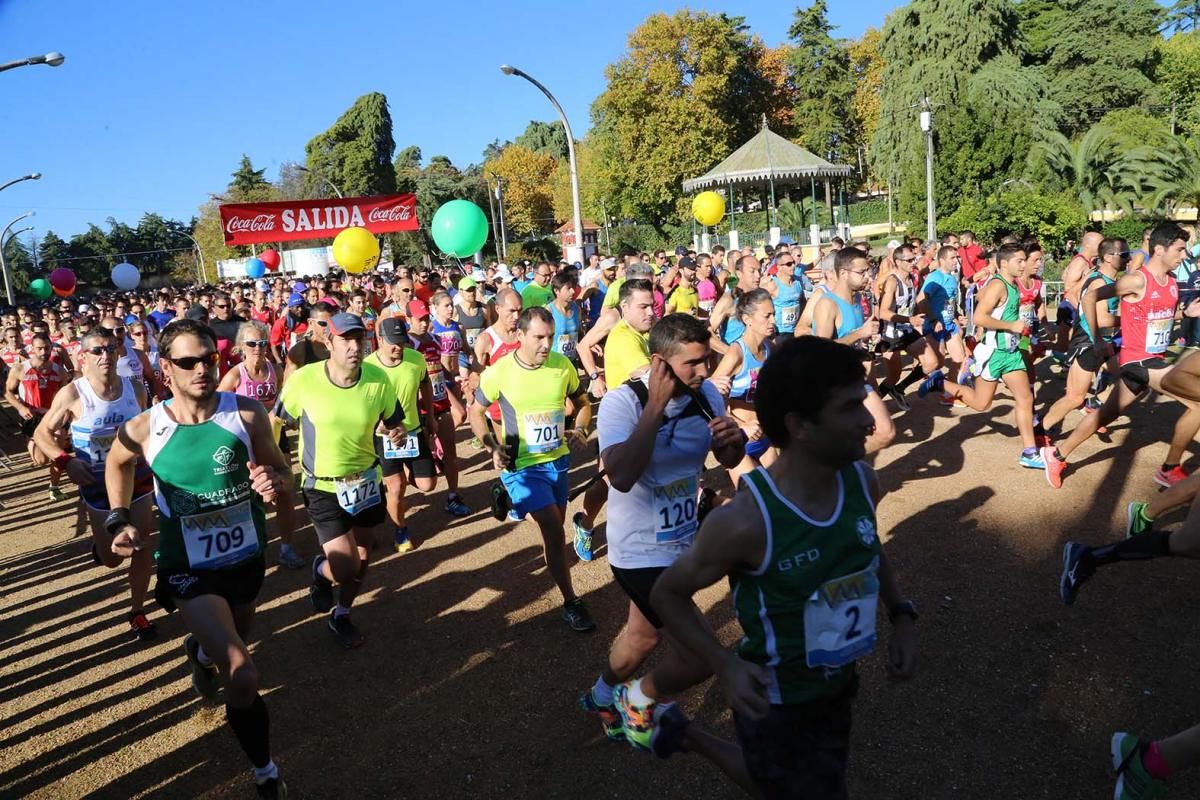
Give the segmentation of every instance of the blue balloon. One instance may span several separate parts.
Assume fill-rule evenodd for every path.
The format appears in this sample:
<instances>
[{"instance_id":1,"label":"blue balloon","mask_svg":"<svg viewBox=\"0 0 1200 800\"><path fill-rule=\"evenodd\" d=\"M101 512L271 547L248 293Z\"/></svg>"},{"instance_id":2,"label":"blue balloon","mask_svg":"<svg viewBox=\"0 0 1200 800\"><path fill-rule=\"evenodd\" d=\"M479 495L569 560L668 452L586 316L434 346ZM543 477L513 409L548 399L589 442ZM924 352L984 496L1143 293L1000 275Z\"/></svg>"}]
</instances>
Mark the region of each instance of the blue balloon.
<instances>
[{"instance_id":1,"label":"blue balloon","mask_svg":"<svg viewBox=\"0 0 1200 800\"><path fill-rule=\"evenodd\" d=\"M260 259L256 258L252 258L247 263L245 269L247 276L253 279L258 279L262 277L267 270L266 264Z\"/></svg>"}]
</instances>

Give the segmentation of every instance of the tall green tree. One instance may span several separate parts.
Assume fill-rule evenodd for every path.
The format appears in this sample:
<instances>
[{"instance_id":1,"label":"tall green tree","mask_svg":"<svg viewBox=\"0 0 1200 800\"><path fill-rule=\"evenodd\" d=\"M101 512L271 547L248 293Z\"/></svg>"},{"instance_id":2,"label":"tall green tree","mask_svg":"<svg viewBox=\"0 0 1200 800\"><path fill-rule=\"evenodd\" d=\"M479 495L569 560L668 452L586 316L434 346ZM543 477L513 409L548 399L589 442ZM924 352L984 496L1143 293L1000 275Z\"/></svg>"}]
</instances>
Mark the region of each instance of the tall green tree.
<instances>
[{"instance_id":1,"label":"tall green tree","mask_svg":"<svg viewBox=\"0 0 1200 800\"><path fill-rule=\"evenodd\" d=\"M1023 170L1034 129L1054 128L1055 107L1045 101L1045 86L1037 70L1022 67L1023 52L1018 19L1011 0L915 0L889 15L882 33L881 50L884 67L880 120L871 151L872 165L880 179L897 185L901 211L911 218L920 218L925 204L924 156L926 139L919 126L920 107L927 96L934 105L935 195L940 213L956 208L964 194L978 197L995 191L1005 181Z\"/></svg>"},{"instance_id":2,"label":"tall green tree","mask_svg":"<svg viewBox=\"0 0 1200 800\"><path fill-rule=\"evenodd\" d=\"M839 163L854 160L857 137L855 118L849 111L853 106L855 87L847 42L831 35L835 28L829 21L826 0L815 0L810 7L796 9L788 34L792 44L788 52L788 61L798 98L793 117L799 143L819 156Z\"/></svg>"},{"instance_id":3,"label":"tall green tree","mask_svg":"<svg viewBox=\"0 0 1200 800\"><path fill-rule=\"evenodd\" d=\"M1122 186L1118 165L1121 155L1114 129L1105 124L1096 124L1083 136L1072 141L1058 131L1046 131L1030 154L1031 160L1045 165L1050 174L1057 179L1049 188L1067 192L1079 201L1087 212L1123 205Z\"/></svg>"},{"instance_id":4,"label":"tall green tree","mask_svg":"<svg viewBox=\"0 0 1200 800\"><path fill-rule=\"evenodd\" d=\"M353 196L395 193L396 177L392 159L395 148L392 120L385 95L373 92L362 96L327 130L309 141L305 148L310 190L316 197L331 190L324 180L332 181L346 196Z\"/></svg>"},{"instance_id":5,"label":"tall green tree","mask_svg":"<svg viewBox=\"0 0 1200 800\"><path fill-rule=\"evenodd\" d=\"M1154 78L1162 93L1162 102L1171 106L1173 119L1178 130L1193 135L1200 133L1200 30L1193 29L1185 33L1177 33L1159 46L1160 58Z\"/></svg>"},{"instance_id":6,"label":"tall green tree","mask_svg":"<svg viewBox=\"0 0 1200 800\"><path fill-rule=\"evenodd\" d=\"M45 272L52 271L59 260L68 257L68 243L51 230L47 230L38 245L37 252L37 260L40 271Z\"/></svg>"},{"instance_id":7,"label":"tall green tree","mask_svg":"<svg viewBox=\"0 0 1200 800\"><path fill-rule=\"evenodd\" d=\"M81 280L96 284L108 282L110 268L116 261L117 251L112 244L107 233L95 224L90 224L85 232L73 236L68 245L69 257L73 260L67 264Z\"/></svg>"},{"instance_id":8,"label":"tall green tree","mask_svg":"<svg viewBox=\"0 0 1200 800\"><path fill-rule=\"evenodd\" d=\"M1061 130L1068 135L1080 134L1107 110L1155 102L1154 74L1164 10L1155 0L1062 0L1055 4L1041 4L1041 10L1023 11L1022 27L1043 46L1036 64L1042 66L1048 83L1049 97L1062 108Z\"/></svg>"},{"instance_id":9,"label":"tall green tree","mask_svg":"<svg viewBox=\"0 0 1200 800\"><path fill-rule=\"evenodd\" d=\"M683 10L670 15L654 13L630 34L625 54L606 69L607 87L592 105L595 145L614 186L615 215L648 221L661 232L668 221L684 216L688 201L681 196L681 180L705 172L758 129L763 108L755 106L754 98L770 96L769 88L755 89L756 83L770 84L755 72L753 42L741 18Z\"/></svg>"},{"instance_id":10,"label":"tall green tree","mask_svg":"<svg viewBox=\"0 0 1200 800\"><path fill-rule=\"evenodd\" d=\"M270 183L265 178L265 169L254 169L251 160L247 155L243 154L238 168L233 174L227 190L234 195L229 199L240 200L247 200L258 196L261 192L270 188Z\"/></svg>"},{"instance_id":11,"label":"tall green tree","mask_svg":"<svg viewBox=\"0 0 1200 800\"><path fill-rule=\"evenodd\" d=\"M1194 31L1200 28L1200 0L1177 0L1166 11L1166 22L1169 27L1177 31Z\"/></svg>"},{"instance_id":12,"label":"tall green tree","mask_svg":"<svg viewBox=\"0 0 1200 800\"><path fill-rule=\"evenodd\" d=\"M557 122L550 123L537 121L531 121L525 130L513 143L535 152L548 154L556 159L566 159L568 155L567 139L563 126Z\"/></svg>"}]
</instances>

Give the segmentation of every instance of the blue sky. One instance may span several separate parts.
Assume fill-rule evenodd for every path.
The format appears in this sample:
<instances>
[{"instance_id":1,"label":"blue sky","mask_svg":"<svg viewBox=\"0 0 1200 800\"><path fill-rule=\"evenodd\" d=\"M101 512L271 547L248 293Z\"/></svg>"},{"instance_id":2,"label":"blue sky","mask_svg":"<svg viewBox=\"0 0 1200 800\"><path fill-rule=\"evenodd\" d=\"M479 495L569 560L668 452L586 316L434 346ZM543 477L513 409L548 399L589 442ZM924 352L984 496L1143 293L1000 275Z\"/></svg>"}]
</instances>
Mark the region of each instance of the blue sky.
<instances>
[{"instance_id":1,"label":"blue sky","mask_svg":"<svg viewBox=\"0 0 1200 800\"><path fill-rule=\"evenodd\" d=\"M36 210L34 236L51 229L65 239L110 216L132 224L147 210L187 221L210 192L223 191L243 152L273 180L282 162L303 161L304 143L330 125L359 95L378 90L388 95L397 147L418 144L425 158L444 153L459 165L478 161L487 142L518 136L531 118L554 120L554 112L532 85L500 73L497 65L508 61L543 81L562 103L579 137L587 128L590 103L604 88L604 68L622 54L628 33L649 14L681 7L630 2L407 3L346 1L338 3L209 0L191 3L0 0L0 62L56 50L67 56L62 67L28 66L0 73L1 182L38 170L44 178L20 183L0 193L0 225L28 210ZM777 0L749 0L720 6L702 2L691 7L743 16L769 46L784 40L795 5ZM868 26L878 26L900 0L831 0L831 17L842 36L857 36Z\"/></svg>"}]
</instances>

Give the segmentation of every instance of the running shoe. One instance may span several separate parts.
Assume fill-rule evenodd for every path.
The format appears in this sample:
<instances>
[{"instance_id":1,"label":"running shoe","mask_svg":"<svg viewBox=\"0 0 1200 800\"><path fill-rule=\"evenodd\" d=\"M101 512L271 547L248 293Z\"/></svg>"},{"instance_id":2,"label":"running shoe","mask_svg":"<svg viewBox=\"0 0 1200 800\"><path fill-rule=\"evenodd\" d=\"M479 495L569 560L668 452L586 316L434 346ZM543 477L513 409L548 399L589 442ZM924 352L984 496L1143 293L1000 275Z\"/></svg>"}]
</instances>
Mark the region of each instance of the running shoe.
<instances>
[{"instance_id":1,"label":"running shoe","mask_svg":"<svg viewBox=\"0 0 1200 800\"><path fill-rule=\"evenodd\" d=\"M939 369L930 374L920 383L917 393L919 397L924 398L932 391L942 389L944 385L945 379L944 373Z\"/></svg>"},{"instance_id":2,"label":"running shoe","mask_svg":"<svg viewBox=\"0 0 1200 800\"><path fill-rule=\"evenodd\" d=\"M1156 471L1154 477L1155 483L1164 488L1168 488L1186 479L1189 474L1180 466L1178 465L1169 470L1165 471L1160 467Z\"/></svg>"},{"instance_id":3,"label":"running shoe","mask_svg":"<svg viewBox=\"0 0 1200 800\"><path fill-rule=\"evenodd\" d=\"M581 561L589 562L593 560L592 543L592 531L584 527L581 523L583 512L579 511L574 514L572 518L573 528L573 541L575 552Z\"/></svg>"},{"instance_id":4,"label":"running shoe","mask_svg":"<svg viewBox=\"0 0 1200 800\"><path fill-rule=\"evenodd\" d=\"M198 654L200 647L198 641L189 633L185 638L183 644L191 670L191 684L193 689L199 697L207 702L212 702L216 699L219 688L219 677L217 668L213 665L205 665L200 662Z\"/></svg>"},{"instance_id":5,"label":"running shoe","mask_svg":"<svg viewBox=\"0 0 1200 800\"><path fill-rule=\"evenodd\" d=\"M944 394L941 399L941 405L948 408L954 409L967 407L965 402L958 398Z\"/></svg>"},{"instance_id":6,"label":"running shoe","mask_svg":"<svg viewBox=\"0 0 1200 800\"><path fill-rule=\"evenodd\" d=\"M1167 787L1165 782L1151 776L1142 763L1142 756L1150 742L1130 733L1115 732L1111 741L1111 755L1113 766L1118 776L1113 796L1115 800L1153 800L1164 795Z\"/></svg>"},{"instance_id":7,"label":"running shoe","mask_svg":"<svg viewBox=\"0 0 1200 800\"><path fill-rule=\"evenodd\" d=\"M895 386L889 386L884 390L886 395L895 401L899 409L903 412L907 412L912 409L904 393Z\"/></svg>"},{"instance_id":8,"label":"running shoe","mask_svg":"<svg viewBox=\"0 0 1200 800\"><path fill-rule=\"evenodd\" d=\"M1152 529L1153 523L1145 514L1149 503L1136 501L1131 503L1127 507L1127 525L1125 535L1127 539L1147 532Z\"/></svg>"},{"instance_id":9,"label":"running shoe","mask_svg":"<svg viewBox=\"0 0 1200 800\"><path fill-rule=\"evenodd\" d=\"M1072 605L1080 588L1094 573L1094 568L1084 562L1083 557L1087 550L1087 546L1078 542L1070 541L1064 546L1063 557L1063 568L1060 580L1059 594L1063 602L1068 605Z\"/></svg>"},{"instance_id":10,"label":"running shoe","mask_svg":"<svg viewBox=\"0 0 1200 800\"><path fill-rule=\"evenodd\" d=\"M285 800L289 796L286 786L280 778L271 778L264 782L256 784L257 793L259 798L264 798L264 800Z\"/></svg>"},{"instance_id":11,"label":"running shoe","mask_svg":"<svg viewBox=\"0 0 1200 800\"><path fill-rule=\"evenodd\" d=\"M511 519L512 511L511 500L506 489L501 482L497 481L490 486L490 493L492 498L491 509L492 516L498 521L503 521L507 518Z\"/></svg>"},{"instance_id":12,"label":"running shoe","mask_svg":"<svg viewBox=\"0 0 1200 800\"><path fill-rule=\"evenodd\" d=\"M613 742L625 742L625 735L622 719L614 702L603 706L597 702L594 695L594 689L590 689L580 696L577 703L584 712L596 717L600 720L607 740Z\"/></svg>"},{"instance_id":13,"label":"running shoe","mask_svg":"<svg viewBox=\"0 0 1200 800\"><path fill-rule=\"evenodd\" d=\"M446 511L453 516L460 517L468 516L472 513L471 510L465 503L459 495L455 494L448 497L445 508Z\"/></svg>"},{"instance_id":14,"label":"running shoe","mask_svg":"<svg viewBox=\"0 0 1200 800\"><path fill-rule=\"evenodd\" d=\"M328 627L342 646L346 649L354 649L364 644L364 636L353 623L349 614L337 615L331 611L329 619Z\"/></svg>"},{"instance_id":15,"label":"running shoe","mask_svg":"<svg viewBox=\"0 0 1200 800\"><path fill-rule=\"evenodd\" d=\"M66 496L58 486L49 486L49 497L52 502L59 502L65 500Z\"/></svg>"},{"instance_id":16,"label":"running shoe","mask_svg":"<svg viewBox=\"0 0 1200 800\"><path fill-rule=\"evenodd\" d=\"M301 556L288 544L282 544L279 551L278 564L287 569L300 569L305 566L306 560Z\"/></svg>"},{"instance_id":17,"label":"running shoe","mask_svg":"<svg viewBox=\"0 0 1200 800\"><path fill-rule=\"evenodd\" d=\"M484 446L478 437L473 437L468 443L471 448L475 450L481 450Z\"/></svg>"},{"instance_id":18,"label":"running shoe","mask_svg":"<svg viewBox=\"0 0 1200 800\"><path fill-rule=\"evenodd\" d=\"M333 584L320 573L319 568L325 558L322 554L314 557L312 564L313 579L310 587L309 594L314 610L318 613L329 613L334 606L333 589Z\"/></svg>"},{"instance_id":19,"label":"running shoe","mask_svg":"<svg viewBox=\"0 0 1200 800\"><path fill-rule=\"evenodd\" d=\"M394 536L394 544L395 552L401 554L409 552L413 549L413 544L409 536L407 527L396 529Z\"/></svg>"},{"instance_id":20,"label":"running shoe","mask_svg":"<svg viewBox=\"0 0 1200 800\"><path fill-rule=\"evenodd\" d=\"M1066 461L1058 458L1055 454L1055 448L1047 446L1042 448L1040 454L1044 462L1045 475L1049 484L1054 488L1061 488L1062 484L1062 477L1066 467Z\"/></svg>"},{"instance_id":21,"label":"running shoe","mask_svg":"<svg viewBox=\"0 0 1200 800\"><path fill-rule=\"evenodd\" d=\"M1020 466L1031 469L1045 470L1045 462L1042 453L1039 451L1029 455L1022 453L1019 459Z\"/></svg>"},{"instance_id":22,"label":"running shoe","mask_svg":"<svg viewBox=\"0 0 1200 800\"><path fill-rule=\"evenodd\" d=\"M505 517L505 521L513 523L519 523L523 521L523 517L522 517L514 510L509 510Z\"/></svg>"},{"instance_id":23,"label":"running shoe","mask_svg":"<svg viewBox=\"0 0 1200 800\"><path fill-rule=\"evenodd\" d=\"M688 752L684 744L684 738L690 721L678 707L676 703L661 704L655 715L655 728L651 738L651 749L655 756L665 759L676 753L684 753Z\"/></svg>"},{"instance_id":24,"label":"running shoe","mask_svg":"<svg viewBox=\"0 0 1200 800\"><path fill-rule=\"evenodd\" d=\"M573 631L580 632L587 632L595 629L595 624L586 605L582 599L578 597L564 604L562 611L562 618Z\"/></svg>"},{"instance_id":25,"label":"running shoe","mask_svg":"<svg viewBox=\"0 0 1200 800\"><path fill-rule=\"evenodd\" d=\"M147 642L155 639L157 635L157 628L155 624L148 620L144 612L139 611L137 612L131 612L128 616L128 622L132 636L140 642Z\"/></svg>"},{"instance_id":26,"label":"running shoe","mask_svg":"<svg viewBox=\"0 0 1200 800\"><path fill-rule=\"evenodd\" d=\"M614 688L614 702L620 714L626 739L634 749L648 752L652 752L655 729L655 713L658 703L652 700L644 704L635 704L629 697L634 682L626 682Z\"/></svg>"}]
</instances>

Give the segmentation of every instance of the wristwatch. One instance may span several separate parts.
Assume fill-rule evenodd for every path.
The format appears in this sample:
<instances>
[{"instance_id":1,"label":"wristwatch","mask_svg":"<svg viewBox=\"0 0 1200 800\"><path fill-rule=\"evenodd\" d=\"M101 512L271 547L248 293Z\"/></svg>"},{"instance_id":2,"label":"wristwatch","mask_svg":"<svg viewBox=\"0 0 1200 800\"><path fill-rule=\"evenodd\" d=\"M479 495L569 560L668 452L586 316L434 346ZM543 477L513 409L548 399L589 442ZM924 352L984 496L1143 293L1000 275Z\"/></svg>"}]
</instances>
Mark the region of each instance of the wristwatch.
<instances>
[{"instance_id":1,"label":"wristwatch","mask_svg":"<svg viewBox=\"0 0 1200 800\"><path fill-rule=\"evenodd\" d=\"M595 371L588 374L589 380L593 381L598 379L601 374L599 371Z\"/></svg>"},{"instance_id":2,"label":"wristwatch","mask_svg":"<svg viewBox=\"0 0 1200 800\"><path fill-rule=\"evenodd\" d=\"M109 535L113 535L118 528L130 523L130 514L128 508L119 507L112 510L106 517L104 523L105 530Z\"/></svg>"},{"instance_id":3,"label":"wristwatch","mask_svg":"<svg viewBox=\"0 0 1200 800\"><path fill-rule=\"evenodd\" d=\"M893 625L900 616L907 616L914 622L918 620L919 616L914 603L909 600L904 600L889 607L888 611L889 615L889 620Z\"/></svg>"}]
</instances>

